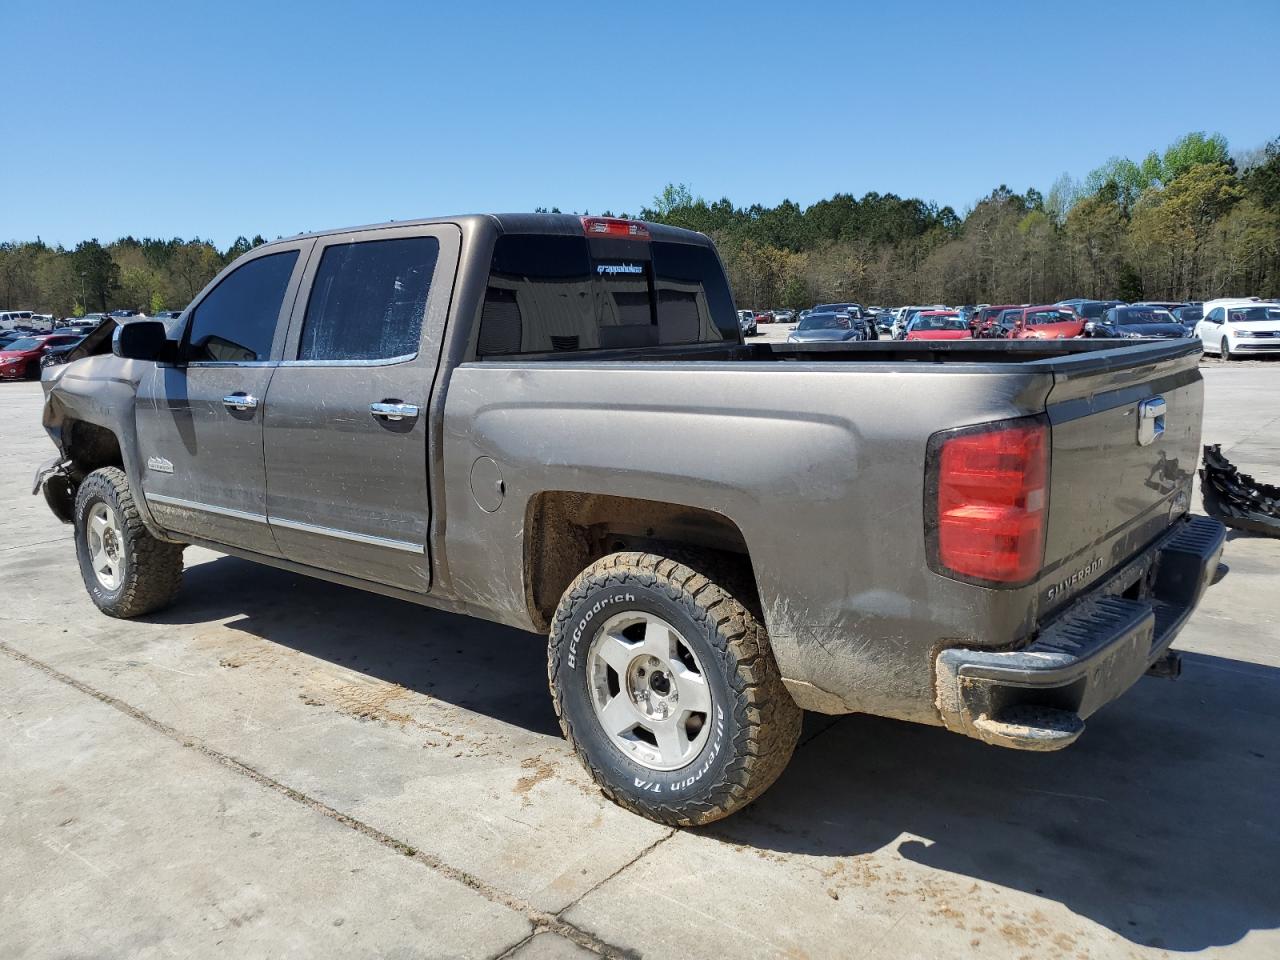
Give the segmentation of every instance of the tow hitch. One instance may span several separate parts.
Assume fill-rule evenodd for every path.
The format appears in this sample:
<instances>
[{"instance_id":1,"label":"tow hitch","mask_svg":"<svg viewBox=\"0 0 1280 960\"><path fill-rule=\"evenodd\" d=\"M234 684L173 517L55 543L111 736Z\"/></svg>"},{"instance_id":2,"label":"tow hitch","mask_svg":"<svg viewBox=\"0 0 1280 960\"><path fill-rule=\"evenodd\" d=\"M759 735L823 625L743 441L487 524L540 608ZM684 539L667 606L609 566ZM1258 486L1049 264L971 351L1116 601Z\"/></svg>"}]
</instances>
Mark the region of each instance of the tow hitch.
<instances>
[{"instance_id":1,"label":"tow hitch","mask_svg":"<svg viewBox=\"0 0 1280 960\"><path fill-rule=\"evenodd\" d=\"M1146 671L1147 676L1157 677L1171 680L1176 679L1180 676L1182 659L1180 653L1171 651L1153 663Z\"/></svg>"}]
</instances>

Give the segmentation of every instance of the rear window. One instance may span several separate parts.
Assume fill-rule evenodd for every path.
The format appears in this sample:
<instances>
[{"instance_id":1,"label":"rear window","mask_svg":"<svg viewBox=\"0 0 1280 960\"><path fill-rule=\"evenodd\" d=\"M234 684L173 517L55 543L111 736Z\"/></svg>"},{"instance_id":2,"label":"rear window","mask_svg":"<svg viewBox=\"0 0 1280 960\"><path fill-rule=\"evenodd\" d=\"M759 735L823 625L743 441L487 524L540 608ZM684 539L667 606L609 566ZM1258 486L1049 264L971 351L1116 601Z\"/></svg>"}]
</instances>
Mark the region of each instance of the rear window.
<instances>
[{"instance_id":1,"label":"rear window","mask_svg":"<svg viewBox=\"0 0 1280 960\"><path fill-rule=\"evenodd\" d=\"M1167 310L1155 308L1133 307L1129 308L1120 308L1115 311L1119 324L1169 324L1175 322L1173 317Z\"/></svg>"},{"instance_id":2,"label":"rear window","mask_svg":"<svg viewBox=\"0 0 1280 960\"><path fill-rule=\"evenodd\" d=\"M485 356L704 343L739 339L739 326L723 271L711 247L687 244L563 236L514 234L500 237L495 247L480 325L477 355Z\"/></svg>"},{"instance_id":3,"label":"rear window","mask_svg":"<svg viewBox=\"0 0 1280 960\"><path fill-rule=\"evenodd\" d=\"M1071 322L1077 318L1070 312L1066 310L1042 310L1040 311L1028 311L1026 321L1027 325L1038 325Z\"/></svg>"}]
</instances>

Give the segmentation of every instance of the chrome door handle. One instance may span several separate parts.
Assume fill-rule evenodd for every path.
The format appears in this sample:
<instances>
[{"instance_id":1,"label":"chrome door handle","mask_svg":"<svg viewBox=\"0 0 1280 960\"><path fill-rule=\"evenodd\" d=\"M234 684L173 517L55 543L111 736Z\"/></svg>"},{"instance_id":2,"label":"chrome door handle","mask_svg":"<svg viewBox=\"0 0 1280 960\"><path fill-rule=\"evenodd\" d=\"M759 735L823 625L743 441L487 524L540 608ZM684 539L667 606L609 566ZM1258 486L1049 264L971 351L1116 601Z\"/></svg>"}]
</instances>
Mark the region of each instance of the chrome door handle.
<instances>
[{"instance_id":1,"label":"chrome door handle","mask_svg":"<svg viewBox=\"0 0 1280 960\"><path fill-rule=\"evenodd\" d=\"M370 410L373 416L390 421L398 421L417 418L419 414L419 408L412 404L385 402L370 403Z\"/></svg>"},{"instance_id":2,"label":"chrome door handle","mask_svg":"<svg viewBox=\"0 0 1280 960\"><path fill-rule=\"evenodd\" d=\"M256 409L258 405L258 399L252 395L241 393L224 396L222 403L230 410L244 411Z\"/></svg>"}]
</instances>

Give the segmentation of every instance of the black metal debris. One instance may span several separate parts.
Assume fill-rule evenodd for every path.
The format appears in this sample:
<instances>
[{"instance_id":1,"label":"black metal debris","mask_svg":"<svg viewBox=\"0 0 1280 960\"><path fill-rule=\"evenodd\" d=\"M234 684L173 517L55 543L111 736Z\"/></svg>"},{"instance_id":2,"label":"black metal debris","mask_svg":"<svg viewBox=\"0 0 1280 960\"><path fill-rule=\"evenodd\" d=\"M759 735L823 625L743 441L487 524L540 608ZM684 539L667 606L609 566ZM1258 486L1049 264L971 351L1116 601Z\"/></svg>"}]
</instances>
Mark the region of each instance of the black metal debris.
<instances>
[{"instance_id":1,"label":"black metal debris","mask_svg":"<svg viewBox=\"0 0 1280 960\"><path fill-rule=\"evenodd\" d=\"M1220 444L1205 445L1203 465L1200 474L1204 507L1207 513L1233 528L1269 536L1280 537L1280 487L1256 481L1252 476L1244 474L1220 453Z\"/></svg>"}]
</instances>

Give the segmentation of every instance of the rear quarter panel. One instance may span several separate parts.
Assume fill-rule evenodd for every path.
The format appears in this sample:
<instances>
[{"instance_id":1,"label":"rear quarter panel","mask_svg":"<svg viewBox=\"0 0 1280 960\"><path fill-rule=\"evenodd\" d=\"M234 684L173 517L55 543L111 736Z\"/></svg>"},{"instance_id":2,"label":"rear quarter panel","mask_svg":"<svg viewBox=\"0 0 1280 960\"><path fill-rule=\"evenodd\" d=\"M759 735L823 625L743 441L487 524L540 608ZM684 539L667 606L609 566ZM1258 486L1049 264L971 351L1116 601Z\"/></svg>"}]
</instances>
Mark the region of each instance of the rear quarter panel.
<instances>
[{"instance_id":1,"label":"rear quarter panel","mask_svg":"<svg viewBox=\"0 0 1280 960\"><path fill-rule=\"evenodd\" d=\"M1052 380L1048 374L995 372L973 365L740 362L611 363L471 362L454 369L444 409L444 464L449 566L454 592L483 615L532 630L523 583L523 523L530 498L546 490L603 493L705 508L733 520L746 539L776 659L804 706L833 712L862 711L934 723L932 658L940 646L998 644L1027 633L1034 621L1034 589L996 591L943 578L927 569L923 533L925 450L935 430L1041 412ZM470 491L470 470L480 456L496 460L507 490L501 506L491 513L481 509Z\"/></svg>"}]
</instances>

